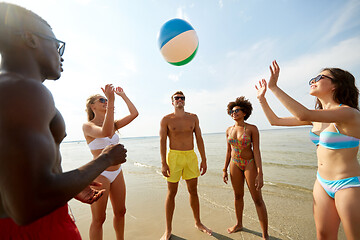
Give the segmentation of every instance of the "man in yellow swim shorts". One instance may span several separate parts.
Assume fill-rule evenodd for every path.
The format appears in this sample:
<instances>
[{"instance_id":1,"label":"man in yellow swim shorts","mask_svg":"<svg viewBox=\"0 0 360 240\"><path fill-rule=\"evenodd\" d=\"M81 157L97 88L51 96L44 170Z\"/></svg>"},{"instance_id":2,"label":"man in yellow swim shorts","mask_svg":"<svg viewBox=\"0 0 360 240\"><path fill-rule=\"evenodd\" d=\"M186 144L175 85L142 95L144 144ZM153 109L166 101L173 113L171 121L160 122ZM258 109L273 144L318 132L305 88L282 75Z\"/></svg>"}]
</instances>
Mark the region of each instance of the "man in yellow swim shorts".
<instances>
[{"instance_id":1,"label":"man in yellow swim shorts","mask_svg":"<svg viewBox=\"0 0 360 240\"><path fill-rule=\"evenodd\" d=\"M203 225L200 219L200 213L199 200L197 190L198 177L206 173L207 167L204 144L199 125L199 120L196 114L189 113L184 111L185 101L185 95L180 91L178 91L171 96L172 104L174 107L174 113L168 114L161 120L160 133L160 150L162 165L162 173L167 180L168 186L168 191L165 204L166 216L166 231L160 240L167 240L171 238L172 224L172 220L175 207L175 198L181 176L186 182L190 197L190 204L192 208L195 220L195 226L201 231L210 235L213 232L204 225ZM200 169L199 169L197 156L194 151L194 137L194 133L196 141L201 158ZM167 155L167 138L169 138L170 149Z\"/></svg>"}]
</instances>

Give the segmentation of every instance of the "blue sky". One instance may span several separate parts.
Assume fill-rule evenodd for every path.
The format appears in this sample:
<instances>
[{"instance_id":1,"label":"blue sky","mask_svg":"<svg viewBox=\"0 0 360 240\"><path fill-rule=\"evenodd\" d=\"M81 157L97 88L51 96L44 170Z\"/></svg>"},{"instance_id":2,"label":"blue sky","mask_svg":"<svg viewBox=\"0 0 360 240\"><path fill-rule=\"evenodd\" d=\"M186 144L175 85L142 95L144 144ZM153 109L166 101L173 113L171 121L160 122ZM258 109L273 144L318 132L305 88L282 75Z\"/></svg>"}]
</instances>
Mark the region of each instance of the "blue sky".
<instances>
[{"instance_id":1,"label":"blue sky","mask_svg":"<svg viewBox=\"0 0 360 240\"><path fill-rule=\"evenodd\" d=\"M313 108L315 99L309 95L308 80L317 75L323 67L339 67L354 73L359 88L360 63L360 0L253 0L249 1L245 0L180 0L176 1L162 0L136 0L132 1L108 0L8 0L33 11L45 19L52 27L57 38L66 42L66 48L64 56L64 71L59 81L46 81L45 85L52 91L57 107L63 115L66 122L68 135L65 141L76 140L83 140L82 125L86 120L85 107L86 98L91 94L102 93L100 88L108 83L123 87L128 96L138 108L140 115L134 122L119 131L122 137L154 136L158 135L161 117L173 111L170 98L173 92L181 89L187 97L185 109L198 115L203 133L223 132L234 122L226 113L226 104L239 96L245 96L252 102L254 110L248 122L257 125L259 129L271 129L257 101L254 85L262 78L269 79L269 64L276 58L281 68L279 84L285 91L308 107ZM168 64L161 56L157 42L157 35L162 25L171 18L181 18L189 21L199 36L199 48L196 56L189 64L179 67ZM279 116L290 116L269 91L267 98L270 104ZM121 98L116 98L116 116L122 117L127 113L127 109Z\"/></svg>"}]
</instances>

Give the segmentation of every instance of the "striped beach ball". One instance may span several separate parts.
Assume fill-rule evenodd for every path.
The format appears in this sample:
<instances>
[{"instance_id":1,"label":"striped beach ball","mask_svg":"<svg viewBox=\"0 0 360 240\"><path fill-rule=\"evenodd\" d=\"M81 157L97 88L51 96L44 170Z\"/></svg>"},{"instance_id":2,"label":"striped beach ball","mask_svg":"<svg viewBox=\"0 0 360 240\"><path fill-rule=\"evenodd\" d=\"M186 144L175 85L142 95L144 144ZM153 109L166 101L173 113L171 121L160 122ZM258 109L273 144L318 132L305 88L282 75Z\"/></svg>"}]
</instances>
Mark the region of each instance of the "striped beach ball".
<instances>
[{"instance_id":1,"label":"striped beach ball","mask_svg":"<svg viewBox=\"0 0 360 240\"><path fill-rule=\"evenodd\" d=\"M197 51L199 43L198 38L196 32L192 26L186 21L181 19L176 18L168 21L161 27L158 37L158 42L161 53L166 61L171 64L178 66L184 65L190 62L194 57Z\"/></svg>"}]
</instances>

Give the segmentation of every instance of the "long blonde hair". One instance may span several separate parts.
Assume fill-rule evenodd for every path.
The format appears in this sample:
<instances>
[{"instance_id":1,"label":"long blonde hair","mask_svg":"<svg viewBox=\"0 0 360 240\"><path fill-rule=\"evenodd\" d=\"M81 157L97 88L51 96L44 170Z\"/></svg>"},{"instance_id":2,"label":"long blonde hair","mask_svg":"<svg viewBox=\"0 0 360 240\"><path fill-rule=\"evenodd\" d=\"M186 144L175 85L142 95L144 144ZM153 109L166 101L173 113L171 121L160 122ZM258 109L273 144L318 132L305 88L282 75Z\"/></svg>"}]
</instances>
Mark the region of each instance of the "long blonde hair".
<instances>
[{"instance_id":1,"label":"long blonde hair","mask_svg":"<svg viewBox=\"0 0 360 240\"><path fill-rule=\"evenodd\" d=\"M91 110L91 105L94 104L95 100L96 100L101 97L103 96L99 94L94 94L96 95L91 95L86 101L86 110L85 110L87 113L88 121L91 121L95 116L95 115L92 109Z\"/></svg>"}]
</instances>

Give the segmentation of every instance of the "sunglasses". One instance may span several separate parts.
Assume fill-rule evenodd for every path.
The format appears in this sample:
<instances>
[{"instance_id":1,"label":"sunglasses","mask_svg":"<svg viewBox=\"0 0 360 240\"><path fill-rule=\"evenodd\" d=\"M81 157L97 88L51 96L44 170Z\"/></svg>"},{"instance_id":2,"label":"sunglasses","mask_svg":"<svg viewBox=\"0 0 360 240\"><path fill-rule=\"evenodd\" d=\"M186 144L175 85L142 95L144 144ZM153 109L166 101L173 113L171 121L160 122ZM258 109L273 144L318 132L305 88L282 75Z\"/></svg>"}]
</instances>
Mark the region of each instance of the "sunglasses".
<instances>
[{"instance_id":1,"label":"sunglasses","mask_svg":"<svg viewBox=\"0 0 360 240\"><path fill-rule=\"evenodd\" d=\"M174 100L177 100L182 99L180 100L185 101L185 96L174 96Z\"/></svg>"},{"instance_id":2,"label":"sunglasses","mask_svg":"<svg viewBox=\"0 0 360 240\"><path fill-rule=\"evenodd\" d=\"M50 36L47 36L47 35L35 32L33 32L31 33L41 38L48 40L55 41L57 44L57 50L60 56L63 56L65 49L65 42L62 41ZM18 32L14 33L20 35L21 35L25 33L21 31Z\"/></svg>"},{"instance_id":3,"label":"sunglasses","mask_svg":"<svg viewBox=\"0 0 360 240\"><path fill-rule=\"evenodd\" d=\"M236 110L231 110L228 112L229 114L230 115L234 113L239 113L237 112L242 111L242 109L234 109Z\"/></svg>"},{"instance_id":4,"label":"sunglasses","mask_svg":"<svg viewBox=\"0 0 360 240\"><path fill-rule=\"evenodd\" d=\"M313 78L309 81L309 85L311 85L318 82L319 81L323 78L325 77L330 79L333 80L334 80L334 79L328 76L324 75L318 75L317 77Z\"/></svg>"},{"instance_id":5,"label":"sunglasses","mask_svg":"<svg viewBox=\"0 0 360 240\"><path fill-rule=\"evenodd\" d=\"M100 98L97 100L101 103L106 103L108 100L104 98Z\"/></svg>"}]
</instances>

